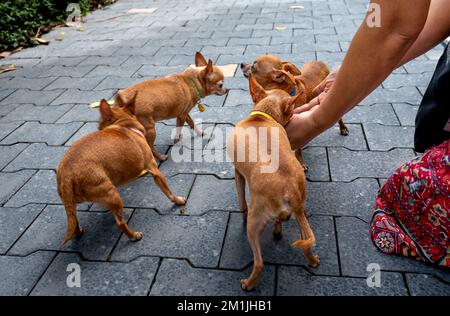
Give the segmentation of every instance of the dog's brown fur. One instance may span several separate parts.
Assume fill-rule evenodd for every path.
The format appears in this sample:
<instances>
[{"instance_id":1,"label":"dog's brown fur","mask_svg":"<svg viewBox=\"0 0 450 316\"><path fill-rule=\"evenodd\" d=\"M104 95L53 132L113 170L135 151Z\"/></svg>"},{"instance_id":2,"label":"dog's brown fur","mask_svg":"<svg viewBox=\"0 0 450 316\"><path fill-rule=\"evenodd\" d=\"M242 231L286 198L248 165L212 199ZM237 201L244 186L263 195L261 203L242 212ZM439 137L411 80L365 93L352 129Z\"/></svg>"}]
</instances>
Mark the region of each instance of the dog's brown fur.
<instances>
[{"instance_id":1,"label":"dog's brown fur","mask_svg":"<svg viewBox=\"0 0 450 316\"><path fill-rule=\"evenodd\" d=\"M309 225L305 212L306 181L304 171L293 153L284 127L292 115L292 111L302 100L301 94L292 97L283 90L277 89L265 91L250 74L249 82L251 95L256 104L253 109L269 114L275 121L259 115L251 116L238 123L227 144L228 155L234 158L236 187L241 211L247 224L247 234L249 243L253 252L254 259L253 270L250 276L246 279L241 280L241 286L245 291L253 288L260 277L263 270L263 262L260 244L260 237L268 220L275 220L273 234L281 237L282 229L281 222L289 219L293 212L301 229L301 239L294 242L293 246L302 247L310 266L317 267L320 262L319 257L313 254L311 248L315 242L315 237ZM279 144L279 167L274 173L261 173L261 169L267 162L262 162L258 154L257 162L243 161L237 161L238 152L244 148L236 148L239 144L238 138L244 136L237 133L248 128L256 128L258 137L248 137L244 144L245 157L250 157L249 148L256 148L251 144L258 141L261 127L268 128L267 139L271 139L273 131L269 128L275 128L278 134ZM250 208L247 207L245 195L245 187L246 181L249 185L250 197Z\"/></svg>"},{"instance_id":2,"label":"dog's brown fur","mask_svg":"<svg viewBox=\"0 0 450 316\"><path fill-rule=\"evenodd\" d=\"M289 93L293 92L297 85L299 92L303 94L303 98L299 106L307 103L317 96L314 90L330 73L328 66L323 61L312 61L305 64L300 70L293 64L289 62L280 60L276 55L261 55L251 64L241 64L241 68L246 77L251 73L259 84L266 90L279 89L283 90ZM340 118L339 123L340 133L348 136L349 130Z\"/></svg>"},{"instance_id":3,"label":"dog's brown fur","mask_svg":"<svg viewBox=\"0 0 450 316\"><path fill-rule=\"evenodd\" d=\"M213 94L220 95L226 94L229 91L223 87L224 76L221 70L217 67L213 65L211 59L207 62L201 53L197 52L195 58L195 63L196 67L189 67L184 72L172 74L162 78L154 80L147 80L122 90L116 95L128 98L132 94L138 92L135 103L135 113L138 120L145 127L145 135L155 157L161 161L167 160L167 156L157 152L154 146L154 142L156 137L155 122L173 118L177 118L177 132L174 141L179 142L181 129L185 122L200 135L203 135L203 131L196 126L189 113L199 100L192 81L194 81L202 97Z\"/></svg>"},{"instance_id":4,"label":"dog's brown fur","mask_svg":"<svg viewBox=\"0 0 450 316\"><path fill-rule=\"evenodd\" d=\"M57 178L58 192L66 209L68 226L62 245L74 237L82 234L82 230L78 222L76 204L88 201L100 203L111 211L119 228L124 232L129 239L140 240L143 236L129 228L123 216L123 204L116 187L126 183L137 178L144 169L148 169L153 176L155 182L167 197L177 204L185 204L185 198L174 195L169 188L166 178L159 170L153 155L143 135L145 131L143 126L139 123L134 115L134 96L130 99L123 99L120 95L116 100L116 106L110 108L105 100L100 101L100 114L99 131L88 134L77 141L71 146L61 161L57 171Z\"/></svg>"}]
</instances>

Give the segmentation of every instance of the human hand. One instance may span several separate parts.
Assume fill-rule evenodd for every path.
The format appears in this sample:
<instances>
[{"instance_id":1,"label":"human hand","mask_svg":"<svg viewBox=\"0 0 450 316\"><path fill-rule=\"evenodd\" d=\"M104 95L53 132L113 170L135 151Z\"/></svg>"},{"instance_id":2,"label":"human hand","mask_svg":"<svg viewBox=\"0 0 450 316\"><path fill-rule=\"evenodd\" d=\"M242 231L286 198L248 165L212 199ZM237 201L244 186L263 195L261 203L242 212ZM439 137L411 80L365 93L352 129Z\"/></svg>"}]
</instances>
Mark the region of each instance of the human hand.
<instances>
[{"instance_id":1,"label":"human hand","mask_svg":"<svg viewBox=\"0 0 450 316\"><path fill-rule=\"evenodd\" d=\"M313 91L313 92L315 95L319 95L323 92L328 92L331 88L334 83L335 80L340 67L341 66L339 66L328 74L328 75Z\"/></svg>"},{"instance_id":2,"label":"human hand","mask_svg":"<svg viewBox=\"0 0 450 316\"><path fill-rule=\"evenodd\" d=\"M299 114L310 110L321 103L324 99L334 83L339 67L338 68L334 70L316 87L313 91L315 95L318 95L308 103L297 108L293 110L292 114Z\"/></svg>"},{"instance_id":3,"label":"human hand","mask_svg":"<svg viewBox=\"0 0 450 316\"><path fill-rule=\"evenodd\" d=\"M312 115L313 110L302 112L298 114L293 115L288 123L285 127L292 149L295 150L301 148L311 139L316 136L319 132L316 127Z\"/></svg>"},{"instance_id":4,"label":"human hand","mask_svg":"<svg viewBox=\"0 0 450 316\"><path fill-rule=\"evenodd\" d=\"M317 97L313 99L308 103L303 105L296 108L291 112L294 114L299 114L304 112L309 111L319 104L323 101L327 94L327 92L321 92Z\"/></svg>"}]
</instances>

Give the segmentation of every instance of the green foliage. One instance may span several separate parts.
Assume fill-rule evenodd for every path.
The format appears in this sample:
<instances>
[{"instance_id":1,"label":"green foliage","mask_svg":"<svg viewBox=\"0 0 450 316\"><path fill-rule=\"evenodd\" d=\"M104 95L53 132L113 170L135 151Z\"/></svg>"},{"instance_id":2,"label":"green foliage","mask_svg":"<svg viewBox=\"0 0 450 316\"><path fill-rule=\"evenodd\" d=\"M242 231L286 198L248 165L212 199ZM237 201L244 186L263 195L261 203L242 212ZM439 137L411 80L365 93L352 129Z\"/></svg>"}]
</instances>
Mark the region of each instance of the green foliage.
<instances>
[{"instance_id":1,"label":"green foliage","mask_svg":"<svg viewBox=\"0 0 450 316\"><path fill-rule=\"evenodd\" d=\"M87 0L0 0L0 51L13 49L19 46L26 46L34 44L30 37L35 36L39 28L44 31L53 25L63 23L67 15L66 10L68 3L79 3L83 15L89 12L91 8L97 8L99 4L110 4L112 0L96 0L98 1Z\"/></svg>"}]
</instances>

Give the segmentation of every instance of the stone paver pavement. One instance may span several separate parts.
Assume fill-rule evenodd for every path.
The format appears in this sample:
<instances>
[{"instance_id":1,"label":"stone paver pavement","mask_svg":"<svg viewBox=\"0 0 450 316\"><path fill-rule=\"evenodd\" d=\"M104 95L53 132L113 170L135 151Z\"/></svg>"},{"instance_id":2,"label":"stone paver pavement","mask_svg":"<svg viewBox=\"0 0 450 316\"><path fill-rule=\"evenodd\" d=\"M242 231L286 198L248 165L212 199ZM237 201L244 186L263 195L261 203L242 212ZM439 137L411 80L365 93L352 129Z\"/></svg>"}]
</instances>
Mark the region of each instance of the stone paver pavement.
<instances>
[{"instance_id":1,"label":"stone paver pavement","mask_svg":"<svg viewBox=\"0 0 450 316\"><path fill-rule=\"evenodd\" d=\"M297 64L314 59L322 59L333 67L341 62L352 36L363 17L367 1L356 0L290 1L248 0L169 0L163 1L119 0L116 4L87 15L83 33L71 28L57 29L44 36L52 41L48 46L29 48L0 61L4 64L14 63L18 70L0 75L0 267L0 295L377 295L450 295L450 273L419 262L383 254L376 250L369 238L368 225L377 190L396 166L415 156L412 146L415 113L443 47L439 46L399 69L357 107L344 117L350 129L349 137L339 136L336 126L310 143L304 155L309 165L307 210L317 239L316 252L322 257L319 269L308 269L304 256L288 244L298 238L299 231L294 221L285 224L285 234L281 240L274 240L268 227L262 241L266 266L263 277L255 291L247 293L240 290L239 280L250 272L252 257L236 200L232 165L228 162L175 163L174 153L205 156L199 148L216 148L218 156L225 158L224 143L218 136L248 114L251 108L247 81L238 68L224 83L231 89L227 96L205 98L206 112L192 111L193 119L202 120L211 138L184 138L182 146L173 146L171 136L175 122L171 120L159 123L157 144L160 151L171 153L172 158L160 165L175 192L188 197L186 206L178 207L169 202L155 186L149 175L119 189L126 207L125 214L130 226L145 233L142 242L131 243L116 229L112 217L100 206L86 203L78 207L80 220L87 232L82 239L72 241L62 252L59 245L65 231L65 212L56 192L55 169L64 152L79 137L97 128L98 111L87 107L88 103L113 96L117 90L137 82L181 70L193 63L193 55L197 50L221 65L250 62L261 53L274 53ZM375 262L382 268L380 288L367 287L367 265ZM81 266L81 287L67 287L66 282L70 262ZM157 8L155 12L128 14L129 8ZM66 32L63 41L52 40L62 31ZM199 141L199 146L194 151L192 141Z\"/></svg>"}]
</instances>

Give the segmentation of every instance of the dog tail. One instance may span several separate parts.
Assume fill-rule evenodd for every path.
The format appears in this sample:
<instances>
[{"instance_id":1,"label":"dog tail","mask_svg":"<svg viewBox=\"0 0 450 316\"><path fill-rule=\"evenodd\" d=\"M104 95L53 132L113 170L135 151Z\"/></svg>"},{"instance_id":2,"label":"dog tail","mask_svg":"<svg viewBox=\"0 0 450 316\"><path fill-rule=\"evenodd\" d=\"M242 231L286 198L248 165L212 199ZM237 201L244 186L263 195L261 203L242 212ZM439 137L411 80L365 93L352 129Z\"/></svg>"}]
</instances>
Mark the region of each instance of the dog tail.
<instances>
[{"instance_id":1,"label":"dog tail","mask_svg":"<svg viewBox=\"0 0 450 316\"><path fill-rule=\"evenodd\" d=\"M60 247L62 247L76 235L81 233L79 226L77 215L76 203L74 197L74 184L72 179L63 177L60 172L57 172L57 176L58 192L62 201L64 205L67 217L67 231L63 240Z\"/></svg>"},{"instance_id":2,"label":"dog tail","mask_svg":"<svg viewBox=\"0 0 450 316\"><path fill-rule=\"evenodd\" d=\"M296 219L301 230L301 238L303 239L300 239L292 243L291 245L295 247L300 247L306 249L311 248L315 243L315 237L313 232L310 226L304 210L305 209L303 209L296 212Z\"/></svg>"}]
</instances>

